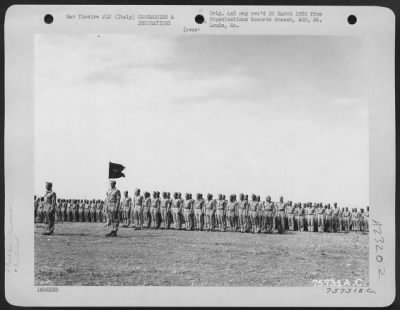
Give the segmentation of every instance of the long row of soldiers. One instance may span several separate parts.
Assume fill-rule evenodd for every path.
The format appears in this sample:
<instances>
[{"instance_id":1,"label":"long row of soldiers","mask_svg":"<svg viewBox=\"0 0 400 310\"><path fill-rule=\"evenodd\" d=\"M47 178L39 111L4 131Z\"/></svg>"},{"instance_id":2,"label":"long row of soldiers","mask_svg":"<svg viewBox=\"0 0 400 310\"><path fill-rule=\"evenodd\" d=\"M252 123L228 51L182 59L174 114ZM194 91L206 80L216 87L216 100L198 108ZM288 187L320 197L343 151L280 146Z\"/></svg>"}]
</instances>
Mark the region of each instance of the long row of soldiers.
<instances>
[{"instance_id":1,"label":"long row of soldiers","mask_svg":"<svg viewBox=\"0 0 400 310\"><path fill-rule=\"evenodd\" d=\"M281 233L287 230L307 231L311 232L368 231L369 215L369 208L357 210L358 209L339 208L335 202L332 209L330 204L314 203L293 203L289 201L285 202L282 197L276 202L272 202L271 197L267 196L265 201L261 201L260 196L252 195L249 202L248 195L240 194L238 201L235 194L229 195L229 200L222 194L218 194L218 199L214 199L212 194L208 194L205 200L200 192L194 200L191 193L187 193L184 200L181 193L173 193L173 199L168 191L162 193L155 191L152 196L147 191L142 196L140 190L136 189L133 200L126 190L122 199L119 191L115 186L114 180L105 200L95 199L90 200L66 199L57 199L55 206L55 222L104 222L108 226L114 226L110 234L115 236L120 222L123 227L129 227L131 223L134 224L135 229L150 228L169 228L193 230L222 231L234 231L258 233L270 233L276 230ZM35 198L35 222L45 221L46 217L41 208L41 199Z\"/></svg>"}]
</instances>

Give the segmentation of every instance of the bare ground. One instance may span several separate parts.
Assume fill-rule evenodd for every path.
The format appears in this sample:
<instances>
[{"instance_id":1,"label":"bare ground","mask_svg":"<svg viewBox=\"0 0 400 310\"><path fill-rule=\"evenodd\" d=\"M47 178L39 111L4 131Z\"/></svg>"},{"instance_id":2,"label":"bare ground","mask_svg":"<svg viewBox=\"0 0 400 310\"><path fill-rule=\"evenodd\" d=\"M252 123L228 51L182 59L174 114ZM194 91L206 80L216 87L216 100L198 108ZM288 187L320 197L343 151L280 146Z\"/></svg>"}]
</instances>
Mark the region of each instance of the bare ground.
<instances>
[{"instance_id":1,"label":"bare ground","mask_svg":"<svg viewBox=\"0 0 400 310\"><path fill-rule=\"evenodd\" d=\"M35 285L87 285L140 286L144 285L163 286L313 286L312 279L356 280L361 279L365 284L368 280L368 234L356 233L321 233L293 232L282 234L257 234L222 232L159 230L151 229L136 231L132 228L120 228L118 238L104 238L105 229L102 223L57 223L54 236L43 236L44 224L36 224L35 233Z\"/></svg>"}]
</instances>

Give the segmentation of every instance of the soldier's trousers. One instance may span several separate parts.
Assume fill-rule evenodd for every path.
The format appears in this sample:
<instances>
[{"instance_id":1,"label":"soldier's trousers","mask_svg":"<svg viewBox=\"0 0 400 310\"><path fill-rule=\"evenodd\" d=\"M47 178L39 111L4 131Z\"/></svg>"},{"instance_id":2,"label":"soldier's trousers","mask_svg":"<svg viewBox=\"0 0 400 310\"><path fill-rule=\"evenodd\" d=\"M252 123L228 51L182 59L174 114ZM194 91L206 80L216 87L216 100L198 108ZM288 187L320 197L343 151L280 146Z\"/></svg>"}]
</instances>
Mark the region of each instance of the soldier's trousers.
<instances>
[{"instance_id":1,"label":"soldier's trousers","mask_svg":"<svg viewBox=\"0 0 400 310\"><path fill-rule=\"evenodd\" d=\"M324 218L324 214L318 214L317 217L317 221L318 231L320 232L324 232L324 225L325 227Z\"/></svg>"},{"instance_id":2,"label":"soldier's trousers","mask_svg":"<svg viewBox=\"0 0 400 310\"><path fill-rule=\"evenodd\" d=\"M251 229L253 233L257 231L258 217L257 211L249 211L249 215L251 222L251 227L252 227Z\"/></svg>"},{"instance_id":3,"label":"soldier's trousers","mask_svg":"<svg viewBox=\"0 0 400 310\"><path fill-rule=\"evenodd\" d=\"M144 207L143 210L143 223L144 227L148 228L150 227L151 219L150 214L151 216L150 211L151 210L147 207Z\"/></svg>"},{"instance_id":4,"label":"soldier's trousers","mask_svg":"<svg viewBox=\"0 0 400 310\"><path fill-rule=\"evenodd\" d=\"M294 231L294 214L289 214L287 215L288 219L288 224L289 230Z\"/></svg>"},{"instance_id":5,"label":"soldier's trousers","mask_svg":"<svg viewBox=\"0 0 400 310\"><path fill-rule=\"evenodd\" d=\"M344 224L344 229L347 233L349 231L350 227L350 217L345 217L343 218Z\"/></svg>"},{"instance_id":6,"label":"soldier's trousers","mask_svg":"<svg viewBox=\"0 0 400 310\"><path fill-rule=\"evenodd\" d=\"M157 228L157 219L158 209L153 207L151 207L151 218L152 226L153 228Z\"/></svg>"},{"instance_id":7,"label":"soldier's trousers","mask_svg":"<svg viewBox=\"0 0 400 310\"><path fill-rule=\"evenodd\" d=\"M142 228L143 226L143 212L140 206L136 206L134 209L134 217L135 227L138 228Z\"/></svg>"},{"instance_id":8,"label":"soldier's trousers","mask_svg":"<svg viewBox=\"0 0 400 310\"><path fill-rule=\"evenodd\" d=\"M96 214L95 210L91 210L90 213L90 218L92 223L95 222L96 222Z\"/></svg>"},{"instance_id":9,"label":"soldier's trousers","mask_svg":"<svg viewBox=\"0 0 400 310\"><path fill-rule=\"evenodd\" d=\"M213 226L212 228L212 221L213 211L211 210L206 210L205 219L205 225L207 230L212 230Z\"/></svg>"},{"instance_id":10,"label":"soldier's trousers","mask_svg":"<svg viewBox=\"0 0 400 310\"><path fill-rule=\"evenodd\" d=\"M202 228L202 210L200 209L195 209L195 223L196 221L195 229L198 230L202 230L203 226Z\"/></svg>"},{"instance_id":11,"label":"soldier's trousers","mask_svg":"<svg viewBox=\"0 0 400 310\"><path fill-rule=\"evenodd\" d=\"M243 232L246 230L246 223L247 219L246 218L246 210L244 209L239 209L239 221L240 231Z\"/></svg>"},{"instance_id":12,"label":"soldier's trousers","mask_svg":"<svg viewBox=\"0 0 400 310\"><path fill-rule=\"evenodd\" d=\"M119 214L118 210L109 210L108 212L108 216L111 223L112 228L112 232L113 231L117 232L118 231L119 223Z\"/></svg>"},{"instance_id":13,"label":"soldier's trousers","mask_svg":"<svg viewBox=\"0 0 400 310\"><path fill-rule=\"evenodd\" d=\"M278 211L275 219L276 223L277 224L279 233L281 233L285 231L285 220L286 216L284 211Z\"/></svg>"},{"instance_id":14,"label":"soldier's trousers","mask_svg":"<svg viewBox=\"0 0 400 310\"><path fill-rule=\"evenodd\" d=\"M235 225L234 216L235 216L234 211L227 211L226 216L227 214L227 219L226 219L228 227L230 231L235 231L236 229Z\"/></svg>"},{"instance_id":15,"label":"soldier's trousers","mask_svg":"<svg viewBox=\"0 0 400 310\"><path fill-rule=\"evenodd\" d=\"M169 217L168 216L168 209L165 207L161 207L163 208L160 208L161 213L161 217L164 229L165 228L169 227L168 226Z\"/></svg>"},{"instance_id":16,"label":"soldier's trousers","mask_svg":"<svg viewBox=\"0 0 400 310\"><path fill-rule=\"evenodd\" d=\"M298 231L299 231L303 232L304 230L304 216L302 215L298 215L296 218L298 227Z\"/></svg>"},{"instance_id":17,"label":"soldier's trousers","mask_svg":"<svg viewBox=\"0 0 400 310\"><path fill-rule=\"evenodd\" d=\"M46 211L44 214L46 219L47 225L46 232L54 233L55 215L55 211L54 209L50 211Z\"/></svg>"},{"instance_id":18,"label":"soldier's trousers","mask_svg":"<svg viewBox=\"0 0 400 310\"><path fill-rule=\"evenodd\" d=\"M83 210L79 210L78 214L79 220L79 222L83 222L84 221L83 214Z\"/></svg>"},{"instance_id":19,"label":"soldier's trousers","mask_svg":"<svg viewBox=\"0 0 400 310\"><path fill-rule=\"evenodd\" d=\"M369 230L369 217L365 217L364 220L364 231L368 232Z\"/></svg>"},{"instance_id":20,"label":"soldier's trousers","mask_svg":"<svg viewBox=\"0 0 400 310\"><path fill-rule=\"evenodd\" d=\"M340 230L340 226L339 217L338 215L333 215L332 220L332 226L333 232L336 232Z\"/></svg>"},{"instance_id":21,"label":"soldier's trousers","mask_svg":"<svg viewBox=\"0 0 400 310\"><path fill-rule=\"evenodd\" d=\"M325 223L326 231L328 232L332 232L333 223L332 218L332 216L331 215L327 215L325 218Z\"/></svg>"},{"instance_id":22,"label":"soldier's trousers","mask_svg":"<svg viewBox=\"0 0 400 310\"><path fill-rule=\"evenodd\" d=\"M96 210L96 214L97 222L102 222L103 218L102 220L102 213L99 209L97 212Z\"/></svg>"},{"instance_id":23,"label":"soldier's trousers","mask_svg":"<svg viewBox=\"0 0 400 310\"><path fill-rule=\"evenodd\" d=\"M62 222L66 221L65 211L66 210L62 208L60 212L60 218Z\"/></svg>"},{"instance_id":24,"label":"soldier's trousers","mask_svg":"<svg viewBox=\"0 0 400 310\"><path fill-rule=\"evenodd\" d=\"M273 229L273 216L272 211L265 211L265 228L266 232L271 232Z\"/></svg>"},{"instance_id":25,"label":"soldier's trousers","mask_svg":"<svg viewBox=\"0 0 400 310\"><path fill-rule=\"evenodd\" d=\"M189 209L184 209L183 212L184 219L185 225L186 230L189 230L191 226L190 224L191 220L190 216L191 214L190 215L191 210Z\"/></svg>"},{"instance_id":26,"label":"soldier's trousers","mask_svg":"<svg viewBox=\"0 0 400 310\"><path fill-rule=\"evenodd\" d=\"M307 230L310 232L314 232L314 216L313 214L309 214L308 216L307 214Z\"/></svg>"},{"instance_id":27,"label":"soldier's trousers","mask_svg":"<svg viewBox=\"0 0 400 310\"><path fill-rule=\"evenodd\" d=\"M221 231L223 231L225 230L224 217L224 210L221 210L217 209L216 212L216 217L218 229Z\"/></svg>"}]
</instances>

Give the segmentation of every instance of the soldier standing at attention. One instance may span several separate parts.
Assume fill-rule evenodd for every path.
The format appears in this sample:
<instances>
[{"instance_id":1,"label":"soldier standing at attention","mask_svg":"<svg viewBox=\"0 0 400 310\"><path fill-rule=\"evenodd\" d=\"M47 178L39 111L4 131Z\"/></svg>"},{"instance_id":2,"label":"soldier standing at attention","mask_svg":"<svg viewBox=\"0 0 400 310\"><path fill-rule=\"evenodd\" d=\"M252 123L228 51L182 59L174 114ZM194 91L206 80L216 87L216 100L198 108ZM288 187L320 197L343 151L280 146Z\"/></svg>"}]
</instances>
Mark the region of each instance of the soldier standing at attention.
<instances>
[{"instance_id":1,"label":"soldier standing at attention","mask_svg":"<svg viewBox=\"0 0 400 310\"><path fill-rule=\"evenodd\" d=\"M93 200L87 200L87 201L89 205L90 222L94 223L96 219L95 215L96 217L95 201L95 199L91 199Z\"/></svg>"},{"instance_id":2,"label":"soldier standing at attention","mask_svg":"<svg viewBox=\"0 0 400 310\"><path fill-rule=\"evenodd\" d=\"M153 194L153 198L151 202L151 214L152 228L155 229L157 228L158 224L157 222L157 218L159 211L160 204L160 200L157 195L157 191L154 191Z\"/></svg>"},{"instance_id":3,"label":"soldier standing at attention","mask_svg":"<svg viewBox=\"0 0 400 310\"><path fill-rule=\"evenodd\" d=\"M143 200L144 200L142 195L140 195L140 189L136 189L134 195L133 203L134 213L135 230L144 228L143 227Z\"/></svg>"},{"instance_id":4,"label":"soldier standing at attention","mask_svg":"<svg viewBox=\"0 0 400 310\"><path fill-rule=\"evenodd\" d=\"M105 206L107 211L109 220L112 227L110 232L105 235L108 237L116 237L117 235L118 228L119 224L119 211L120 205L121 195L120 191L116 188L116 181L114 180L110 180L110 188L108 192L107 191L106 202L106 206Z\"/></svg>"},{"instance_id":5,"label":"soldier standing at attention","mask_svg":"<svg viewBox=\"0 0 400 310\"><path fill-rule=\"evenodd\" d=\"M349 232L350 226L351 215L349 209L348 211L348 207L345 207L345 208L342 215L343 216L344 230L344 231Z\"/></svg>"},{"instance_id":6,"label":"soldier standing at attention","mask_svg":"<svg viewBox=\"0 0 400 310\"><path fill-rule=\"evenodd\" d=\"M247 205L245 200L244 199L244 195L242 192L239 196L238 211L239 212L238 215L240 230L241 233L244 233L246 230L246 225L247 209Z\"/></svg>"},{"instance_id":7,"label":"soldier standing at attention","mask_svg":"<svg viewBox=\"0 0 400 310\"><path fill-rule=\"evenodd\" d=\"M220 232L221 230L221 232L225 230L224 220L225 206L225 202L223 199L223 195L219 193L218 198L216 205L216 215L217 225Z\"/></svg>"},{"instance_id":8,"label":"soldier standing at attention","mask_svg":"<svg viewBox=\"0 0 400 310\"><path fill-rule=\"evenodd\" d=\"M332 232L333 228L332 209L330 208L330 204L328 204L326 209L325 212L325 217L327 230L328 232Z\"/></svg>"},{"instance_id":9,"label":"soldier standing at attention","mask_svg":"<svg viewBox=\"0 0 400 310\"><path fill-rule=\"evenodd\" d=\"M309 207L307 209L307 228L308 232L313 232L314 230L314 221L315 209L315 205L309 205Z\"/></svg>"},{"instance_id":10,"label":"soldier standing at attention","mask_svg":"<svg viewBox=\"0 0 400 310\"><path fill-rule=\"evenodd\" d=\"M186 230L190 230L191 225L190 224L190 217L192 206L192 205L189 192L185 194L185 199L182 206L184 219L185 224L185 228Z\"/></svg>"},{"instance_id":11,"label":"soldier standing at attention","mask_svg":"<svg viewBox=\"0 0 400 310\"><path fill-rule=\"evenodd\" d=\"M283 196L281 196L279 202L276 203L277 211L276 221L278 225L278 229L279 233L281 233L285 232L285 227L286 209L286 204L283 199Z\"/></svg>"},{"instance_id":12,"label":"soldier standing at attention","mask_svg":"<svg viewBox=\"0 0 400 310\"><path fill-rule=\"evenodd\" d=\"M249 205L249 215L251 223L251 231L252 233L256 233L257 231L257 222L258 218L257 217L258 203L257 198L255 194L252 194L251 197L252 198Z\"/></svg>"},{"instance_id":13,"label":"soldier standing at attention","mask_svg":"<svg viewBox=\"0 0 400 310\"><path fill-rule=\"evenodd\" d=\"M77 220L77 200L75 199L74 198L71 209L72 215L72 222L76 222Z\"/></svg>"},{"instance_id":14,"label":"soldier standing at attention","mask_svg":"<svg viewBox=\"0 0 400 310\"><path fill-rule=\"evenodd\" d=\"M175 229L179 229L181 227L179 215L180 207L179 193L175 192L174 191L173 198L171 201L171 207L172 215L174 226Z\"/></svg>"},{"instance_id":15,"label":"soldier standing at attention","mask_svg":"<svg viewBox=\"0 0 400 310\"><path fill-rule=\"evenodd\" d=\"M226 219L227 229L228 227L230 232L235 231L234 224L234 217L236 209L235 206L236 208L235 198L233 194L232 193L229 197L229 202L227 203L226 212Z\"/></svg>"},{"instance_id":16,"label":"soldier standing at attention","mask_svg":"<svg viewBox=\"0 0 400 310\"><path fill-rule=\"evenodd\" d=\"M150 226L151 220L150 216L151 200L151 196L149 192L145 191L144 193L143 212L143 224L145 228L149 228Z\"/></svg>"},{"instance_id":17,"label":"soldier standing at attention","mask_svg":"<svg viewBox=\"0 0 400 310\"><path fill-rule=\"evenodd\" d=\"M337 205L336 201L333 205L334 207L332 213L332 226L333 232L338 232L340 230L339 215L340 210L337 206Z\"/></svg>"},{"instance_id":18,"label":"soldier standing at attention","mask_svg":"<svg viewBox=\"0 0 400 310\"><path fill-rule=\"evenodd\" d=\"M205 204L205 224L207 231L211 231L213 227L212 223L212 219L216 206L216 202L213 198L213 195L209 193L208 195L207 193L207 200Z\"/></svg>"},{"instance_id":19,"label":"soldier standing at attention","mask_svg":"<svg viewBox=\"0 0 400 310\"><path fill-rule=\"evenodd\" d=\"M47 221L47 225L48 223L46 230L43 234L44 235L52 235L54 232L55 216L56 198L56 194L52 189L52 183L50 182L46 182L46 192L43 198L44 198L43 205L45 214Z\"/></svg>"},{"instance_id":20,"label":"soldier standing at attention","mask_svg":"<svg viewBox=\"0 0 400 310\"><path fill-rule=\"evenodd\" d=\"M162 228L165 229L167 228L168 220L168 213L167 215L168 207L168 203L167 194L166 192L162 192L162 197L160 201L160 210L161 214Z\"/></svg>"},{"instance_id":21,"label":"soldier standing at attention","mask_svg":"<svg viewBox=\"0 0 400 310\"><path fill-rule=\"evenodd\" d=\"M58 198L57 201L55 209L55 221L57 224L60 220L60 212L61 206L62 202L61 204L61 199Z\"/></svg>"},{"instance_id":22,"label":"soldier standing at attention","mask_svg":"<svg viewBox=\"0 0 400 310\"><path fill-rule=\"evenodd\" d=\"M288 219L288 227L290 231L294 231L294 208L291 201L289 201L286 208L286 215Z\"/></svg>"},{"instance_id":23,"label":"soldier standing at attention","mask_svg":"<svg viewBox=\"0 0 400 310\"><path fill-rule=\"evenodd\" d=\"M69 222L71 221L71 200L70 198L67 202L66 209L66 221Z\"/></svg>"},{"instance_id":24,"label":"soldier standing at attention","mask_svg":"<svg viewBox=\"0 0 400 310\"><path fill-rule=\"evenodd\" d=\"M83 214L84 202L82 199L80 203L79 203L77 207L78 209L78 220L79 222L83 222L84 221Z\"/></svg>"},{"instance_id":25,"label":"soldier standing at attention","mask_svg":"<svg viewBox=\"0 0 400 310\"><path fill-rule=\"evenodd\" d=\"M271 233L273 229L273 214L274 208L273 203L270 196L268 196L267 195L266 200L264 203L264 226L266 233Z\"/></svg>"},{"instance_id":26,"label":"soldier standing at attention","mask_svg":"<svg viewBox=\"0 0 400 310\"><path fill-rule=\"evenodd\" d=\"M319 206L316 211L317 215L317 220L318 232L324 232L324 228L325 224L324 219L325 208L323 206L321 202L319 205Z\"/></svg>"},{"instance_id":27,"label":"soldier standing at attention","mask_svg":"<svg viewBox=\"0 0 400 310\"><path fill-rule=\"evenodd\" d=\"M204 211L204 207L205 203L201 193L198 193L196 196L196 201L194 202L195 220L196 225L195 226L196 230L197 230L201 231L203 227L202 226L202 218Z\"/></svg>"},{"instance_id":28,"label":"soldier standing at attention","mask_svg":"<svg viewBox=\"0 0 400 310\"><path fill-rule=\"evenodd\" d=\"M127 194L129 194L127 190L124 191L124 196L121 205L122 205L123 215L123 227L129 227L130 221L130 216L132 204L132 200L130 196Z\"/></svg>"},{"instance_id":29,"label":"soldier standing at attention","mask_svg":"<svg viewBox=\"0 0 400 310\"><path fill-rule=\"evenodd\" d=\"M369 232L369 206L366 207L366 212L364 214L364 231Z\"/></svg>"},{"instance_id":30,"label":"soldier standing at attention","mask_svg":"<svg viewBox=\"0 0 400 310\"><path fill-rule=\"evenodd\" d=\"M83 209L83 213L84 221L86 222L90 222L90 209L89 200L85 199L84 202Z\"/></svg>"},{"instance_id":31,"label":"soldier standing at attention","mask_svg":"<svg viewBox=\"0 0 400 310\"><path fill-rule=\"evenodd\" d=\"M302 207L302 203L298 203L297 206L295 214L296 213L297 230L301 232L305 231L304 230L304 220L305 210L303 206ZM303 205L305 206L305 202Z\"/></svg>"},{"instance_id":32,"label":"soldier standing at attention","mask_svg":"<svg viewBox=\"0 0 400 310\"><path fill-rule=\"evenodd\" d=\"M63 198L61 203L60 210L60 218L61 222L64 222L65 220L66 203L66 202L65 198L64 200Z\"/></svg>"}]
</instances>

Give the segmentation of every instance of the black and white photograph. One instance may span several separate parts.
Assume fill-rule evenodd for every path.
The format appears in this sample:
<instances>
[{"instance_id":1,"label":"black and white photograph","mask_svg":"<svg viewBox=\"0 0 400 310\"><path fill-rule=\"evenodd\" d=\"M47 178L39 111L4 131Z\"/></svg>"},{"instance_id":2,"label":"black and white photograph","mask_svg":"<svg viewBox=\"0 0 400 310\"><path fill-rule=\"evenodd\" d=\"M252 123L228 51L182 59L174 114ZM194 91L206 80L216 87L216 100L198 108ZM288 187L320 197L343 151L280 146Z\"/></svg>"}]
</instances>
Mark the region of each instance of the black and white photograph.
<instances>
[{"instance_id":1,"label":"black and white photograph","mask_svg":"<svg viewBox=\"0 0 400 310\"><path fill-rule=\"evenodd\" d=\"M6 51L10 63L27 68L26 72L8 70L8 93L6 109L6 198L6 271L13 280L25 273L22 286L35 293L22 304L78 305L80 299L67 299L77 289L88 292L86 302L93 306L108 294L131 294L131 300L120 300L121 305L266 305L261 296L270 296L270 305L322 305L322 298L331 305L386 304L391 297L394 262L394 118L391 112L394 107L391 37L380 29L392 29L393 21L386 10L367 8L355 10L322 8L248 7L181 7L100 7L64 6L52 11L51 7L28 9L23 16L40 16L25 36L5 44L14 48L22 44L21 57ZM367 25L365 21L372 16L388 22L378 27ZM9 33L22 33L20 26L9 17ZM26 206L19 203L18 186L26 188ZM28 108L22 117L17 110L24 102ZM14 293L16 282L12 280L8 290ZM183 294L182 300L174 300L174 294ZM376 300L385 291L388 298ZM24 116L30 121L14 122Z\"/></svg>"},{"instance_id":2,"label":"black and white photograph","mask_svg":"<svg viewBox=\"0 0 400 310\"><path fill-rule=\"evenodd\" d=\"M37 35L35 42L35 150L35 285L112 285L213 286L313 286L315 281L329 279L368 282L369 180L367 80L366 59L361 40L353 37L288 36L205 36L111 35Z\"/></svg>"}]
</instances>

